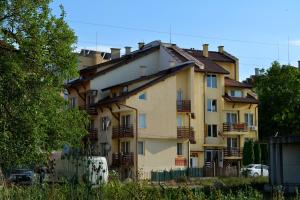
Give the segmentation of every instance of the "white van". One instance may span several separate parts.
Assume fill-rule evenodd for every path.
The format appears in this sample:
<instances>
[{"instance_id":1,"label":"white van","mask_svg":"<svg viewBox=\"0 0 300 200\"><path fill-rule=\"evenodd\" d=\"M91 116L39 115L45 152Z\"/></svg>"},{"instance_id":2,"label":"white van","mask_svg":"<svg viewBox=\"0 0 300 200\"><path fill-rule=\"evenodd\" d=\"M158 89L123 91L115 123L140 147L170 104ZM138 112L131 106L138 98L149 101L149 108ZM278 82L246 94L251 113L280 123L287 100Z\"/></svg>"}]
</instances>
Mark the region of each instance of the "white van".
<instances>
[{"instance_id":1,"label":"white van","mask_svg":"<svg viewBox=\"0 0 300 200\"><path fill-rule=\"evenodd\" d=\"M107 162L105 157L95 156L88 156L90 157L84 156L80 157L77 159L67 158L67 156L63 156L62 152L53 152L50 157L50 170L51 172L48 177L48 182L62 182L65 180L71 180L77 177L81 180L89 183L93 185L98 185L101 183L106 183L108 180L108 169Z\"/></svg>"}]
</instances>

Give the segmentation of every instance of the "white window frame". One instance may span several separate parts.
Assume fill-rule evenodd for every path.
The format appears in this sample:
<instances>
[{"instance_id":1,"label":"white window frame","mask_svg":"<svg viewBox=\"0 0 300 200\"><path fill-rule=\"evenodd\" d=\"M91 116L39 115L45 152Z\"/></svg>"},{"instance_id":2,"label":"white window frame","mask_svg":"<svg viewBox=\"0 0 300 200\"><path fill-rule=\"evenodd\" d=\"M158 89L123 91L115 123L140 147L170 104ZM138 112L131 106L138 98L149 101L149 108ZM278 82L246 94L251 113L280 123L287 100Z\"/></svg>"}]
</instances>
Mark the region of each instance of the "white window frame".
<instances>
[{"instance_id":1,"label":"white window frame","mask_svg":"<svg viewBox=\"0 0 300 200\"><path fill-rule=\"evenodd\" d=\"M244 118L245 116L245 122L248 126L249 127L254 126L254 117L253 113L245 113ZM252 125L250 122L249 124L251 117L252 119Z\"/></svg>"},{"instance_id":2,"label":"white window frame","mask_svg":"<svg viewBox=\"0 0 300 200\"><path fill-rule=\"evenodd\" d=\"M208 124L207 127L207 132L208 130L207 135L209 137L218 137L218 126L215 124ZM214 126L216 131L214 136L214 133Z\"/></svg>"},{"instance_id":3,"label":"white window frame","mask_svg":"<svg viewBox=\"0 0 300 200\"><path fill-rule=\"evenodd\" d=\"M140 113L139 116L139 128L144 129L147 127L146 118L146 114L144 113ZM143 124L142 122L143 120Z\"/></svg>"},{"instance_id":4,"label":"white window frame","mask_svg":"<svg viewBox=\"0 0 300 200\"><path fill-rule=\"evenodd\" d=\"M210 88L217 88L217 75L212 74L208 74L210 75L207 75L207 87Z\"/></svg>"},{"instance_id":5,"label":"white window frame","mask_svg":"<svg viewBox=\"0 0 300 200\"><path fill-rule=\"evenodd\" d=\"M138 141L138 155L145 155L145 142L143 141Z\"/></svg>"},{"instance_id":6,"label":"white window frame","mask_svg":"<svg viewBox=\"0 0 300 200\"><path fill-rule=\"evenodd\" d=\"M226 122L230 124L234 124L238 123L238 117L237 113L233 112L227 112L226 115ZM235 115L236 119L236 120L234 123L232 119L233 119L232 115ZM227 116L228 118L228 116L229 114L229 120L230 118L229 122Z\"/></svg>"},{"instance_id":7,"label":"white window frame","mask_svg":"<svg viewBox=\"0 0 300 200\"><path fill-rule=\"evenodd\" d=\"M210 112L217 112L217 100L215 99L208 99L207 102L207 111ZM216 102L215 109L213 109L213 104L214 100Z\"/></svg>"}]
</instances>

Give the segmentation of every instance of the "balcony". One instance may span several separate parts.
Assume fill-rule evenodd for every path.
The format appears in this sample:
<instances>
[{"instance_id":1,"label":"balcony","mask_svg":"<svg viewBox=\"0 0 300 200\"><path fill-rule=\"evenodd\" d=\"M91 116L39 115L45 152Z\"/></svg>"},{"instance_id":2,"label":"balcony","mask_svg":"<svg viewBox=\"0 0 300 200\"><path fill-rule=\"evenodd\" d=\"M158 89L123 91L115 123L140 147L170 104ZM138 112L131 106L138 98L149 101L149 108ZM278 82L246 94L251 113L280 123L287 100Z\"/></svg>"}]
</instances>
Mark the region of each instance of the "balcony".
<instances>
[{"instance_id":1,"label":"balcony","mask_svg":"<svg viewBox=\"0 0 300 200\"><path fill-rule=\"evenodd\" d=\"M129 167L134 165L134 155L131 151L131 153L125 153L127 154L119 153L113 153L112 156L112 165L116 167L122 166Z\"/></svg>"},{"instance_id":2,"label":"balcony","mask_svg":"<svg viewBox=\"0 0 300 200\"><path fill-rule=\"evenodd\" d=\"M191 112L191 101L189 100L177 100L177 111L180 112Z\"/></svg>"},{"instance_id":3,"label":"balcony","mask_svg":"<svg viewBox=\"0 0 300 200\"><path fill-rule=\"evenodd\" d=\"M178 157L176 158L175 159L175 166L186 166L187 164L187 159L186 158Z\"/></svg>"},{"instance_id":4,"label":"balcony","mask_svg":"<svg viewBox=\"0 0 300 200\"><path fill-rule=\"evenodd\" d=\"M112 132L112 137L113 139L117 138L121 138L134 137L134 128L133 124L128 124L130 125L114 126L113 125Z\"/></svg>"},{"instance_id":5,"label":"balcony","mask_svg":"<svg viewBox=\"0 0 300 200\"><path fill-rule=\"evenodd\" d=\"M242 157L242 150L239 148L228 148L224 149L224 157Z\"/></svg>"},{"instance_id":6,"label":"balcony","mask_svg":"<svg viewBox=\"0 0 300 200\"><path fill-rule=\"evenodd\" d=\"M177 138L180 139L189 139L192 144L196 143L195 140L195 135L193 127L183 126L178 126L177 129Z\"/></svg>"},{"instance_id":7,"label":"balcony","mask_svg":"<svg viewBox=\"0 0 300 200\"><path fill-rule=\"evenodd\" d=\"M86 110L87 113L91 115L97 115L98 114L97 109L95 105L83 105L78 107L80 108L78 109L82 110Z\"/></svg>"},{"instance_id":8,"label":"balcony","mask_svg":"<svg viewBox=\"0 0 300 200\"><path fill-rule=\"evenodd\" d=\"M226 132L246 132L248 131L248 127L246 123L237 123L233 124L229 123L223 123L223 131Z\"/></svg>"},{"instance_id":9,"label":"balcony","mask_svg":"<svg viewBox=\"0 0 300 200\"><path fill-rule=\"evenodd\" d=\"M89 128L88 131L90 134L97 134L98 133L98 129L96 128Z\"/></svg>"}]
</instances>

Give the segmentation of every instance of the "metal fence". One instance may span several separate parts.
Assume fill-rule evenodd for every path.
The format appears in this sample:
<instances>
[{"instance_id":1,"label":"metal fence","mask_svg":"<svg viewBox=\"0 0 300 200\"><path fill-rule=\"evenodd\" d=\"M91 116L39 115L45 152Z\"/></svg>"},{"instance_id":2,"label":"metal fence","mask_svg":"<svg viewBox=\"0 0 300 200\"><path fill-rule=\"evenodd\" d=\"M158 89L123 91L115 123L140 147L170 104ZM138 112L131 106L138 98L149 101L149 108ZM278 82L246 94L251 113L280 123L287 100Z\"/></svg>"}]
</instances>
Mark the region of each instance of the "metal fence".
<instances>
[{"instance_id":1,"label":"metal fence","mask_svg":"<svg viewBox=\"0 0 300 200\"><path fill-rule=\"evenodd\" d=\"M201 168L188 168L186 169L179 169L167 171L168 170L160 171L152 171L151 174L151 181L164 181L177 180L181 178L189 177L192 178L199 177L203 177L203 169Z\"/></svg>"}]
</instances>

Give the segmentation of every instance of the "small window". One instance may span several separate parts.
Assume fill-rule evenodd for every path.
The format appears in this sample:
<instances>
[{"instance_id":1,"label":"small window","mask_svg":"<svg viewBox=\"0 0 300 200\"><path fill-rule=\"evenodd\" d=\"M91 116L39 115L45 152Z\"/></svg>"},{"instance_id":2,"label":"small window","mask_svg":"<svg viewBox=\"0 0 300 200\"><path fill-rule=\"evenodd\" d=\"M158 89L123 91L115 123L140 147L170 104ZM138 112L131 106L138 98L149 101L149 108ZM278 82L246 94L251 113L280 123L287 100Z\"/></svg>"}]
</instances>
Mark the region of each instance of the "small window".
<instances>
[{"instance_id":1,"label":"small window","mask_svg":"<svg viewBox=\"0 0 300 200\"><path fill-rule=\"evenodd\" d=\"M70 101L71 99L70 105L71 103L71 108L75 108L77 104L77 98L75 97L71 97L71 98Z\"/></svg>"},{"instance_id":2,"label":"small window","mask_svg":"<svg viewBox=\"0 0 300 200\"><path fill-rule=\"evenodd\" d=\"M177 143L177 155L183 155L182 143Z\"/></svg>"},{"instance_id":3,"label":"small window","mask_svg":"<svg viewBox=\"0 0 300 200\"><path fill-rule=\"evenodd\" d=\"M253 126L254 125L253 120L253 114L251 113L245 113L245 123L249 126Z\"/></svg>"},{"instance_id":4,"label":"small window","mask_svg":"<svg viewBox=\"0 0 300 200\"><path fill-rule=\"evenodd\" d=\"M217 79L216 75L207 75L207 87L210 88L217 88Z\"/></svg>"},{"instance_id":5,"label":"small window","mask_svg":"<svg viewBox=\"0 0 300 200\"><path fill-rule=\"evenodd\" d=\"M142 141L138 141L138 154L141 155L145 155L145 148L144 150L145 146L144 148L144 142Z\"/></svg>"},{"instance_id":6,"label":"small window","mask_svg":"<svg viewBox=\"0 0 300 200\"><path fill-rule=\"evenodd\" d=\"M146 114L139 114L139 128L146 128Z\"/></svg>"},{"instance_id":7,"label":"small window","mask_svg":"<svg viewBox=\"0 0 300 200\"><path fill-rule=\"evenodd\" d=\"M141 94L139 96L140 101L141 100L146 100L146 93L145 92Z\"/></svg>"},{"instance_id":8,"label":"small window","mask_svg":"<svg viewBox=\"0 0 300 200\"><path fill-rule=\"evenodd\" d=\"M217 112L217 100L215 99L208 99L208 112Z\"/></svg>"},{"instance_id":9,"label":"small window","mask_svg":"<svg viewBox=\"0 0 300 200\"><path fill-rule=\"evenodd\" d=\"M217 137L217 125L213 124L209 124L208 127L208 131L207 136L210 137Z\"/></svg>"},{"instance_id":10,"label":"small window","mask_svg":"<svg viewBox=\"0 0 300 200\"><path fill-rule=\"evenodd\" d=\"M229 94L231 95L229 96L236 97L242 97L242 91L240 90L231 90Z\"/></svg>"},{"instance_id":11,"label":"small window","mask_svg":"<svg viewBox=\"0 0 300 200\"><path fill-rule=\"evenodd\" d=\"M107 131L107 129L108 131L109 121L108 117L104 116L106 117L101 117L101 122L100 120L101 124L101 131Z\"/></svg>"}]
</instances>

